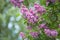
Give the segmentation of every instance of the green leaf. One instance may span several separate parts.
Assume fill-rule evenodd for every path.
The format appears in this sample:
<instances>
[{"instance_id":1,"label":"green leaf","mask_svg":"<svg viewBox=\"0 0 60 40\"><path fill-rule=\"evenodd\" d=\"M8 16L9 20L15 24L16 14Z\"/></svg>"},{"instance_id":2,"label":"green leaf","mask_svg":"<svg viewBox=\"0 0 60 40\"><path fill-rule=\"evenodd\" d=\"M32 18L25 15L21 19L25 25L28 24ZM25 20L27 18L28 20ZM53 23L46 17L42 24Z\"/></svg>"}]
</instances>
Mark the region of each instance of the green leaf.
<instances>
[{"instance_id":1,"label":"green leaf","mask_svg":"<svg viewBox=\"0 0 60 40\"><path fill-rule=\"evenodd\" d=\"M16 17L20 16L20 13L18 13L17 12Z\"/></svg>"},{"instance_id":2,"label":"green leaf","mask_svg":"<svg viewBox=\"0 0 60 40\"><path fill-rule=\"evenodd\" d=\"M23 4L27 7L29 6L29 0L24 0Z\"/></svg>"},{"instance_id":3,"label":"green leaf","mask_svg":"<svg viewBox=\"0 0 60 40\"><path fill-rule=\"evenodd\" d=\"M40 4L43 5L47 4L46 3L46 0L40 0Z\"/></svg>"}]
</instances>

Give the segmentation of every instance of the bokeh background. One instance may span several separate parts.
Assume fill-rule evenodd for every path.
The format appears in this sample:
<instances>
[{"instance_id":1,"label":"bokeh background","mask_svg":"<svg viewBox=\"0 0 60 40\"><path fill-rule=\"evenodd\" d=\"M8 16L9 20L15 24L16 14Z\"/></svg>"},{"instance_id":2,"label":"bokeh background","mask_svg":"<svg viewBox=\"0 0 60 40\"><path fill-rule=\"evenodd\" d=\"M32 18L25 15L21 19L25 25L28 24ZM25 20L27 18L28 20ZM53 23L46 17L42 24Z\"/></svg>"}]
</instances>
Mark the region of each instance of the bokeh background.
<instances>
[{"instance_id":1,"label":"bokeh background","mask_svg":"<svg viewBox=\"0 0 60 40\"><path fill-rule=\"evenodd\" d=\"M19 35L19 33L25 29L24 26L26 26L24 23L24 19L21 17L20 10L19 8L13 6L9 1L10 0L0 0L0 40L22 40L22 39ZM22 30L21 31L21 29L22 29Z\"/></svg>"}]
</instances>

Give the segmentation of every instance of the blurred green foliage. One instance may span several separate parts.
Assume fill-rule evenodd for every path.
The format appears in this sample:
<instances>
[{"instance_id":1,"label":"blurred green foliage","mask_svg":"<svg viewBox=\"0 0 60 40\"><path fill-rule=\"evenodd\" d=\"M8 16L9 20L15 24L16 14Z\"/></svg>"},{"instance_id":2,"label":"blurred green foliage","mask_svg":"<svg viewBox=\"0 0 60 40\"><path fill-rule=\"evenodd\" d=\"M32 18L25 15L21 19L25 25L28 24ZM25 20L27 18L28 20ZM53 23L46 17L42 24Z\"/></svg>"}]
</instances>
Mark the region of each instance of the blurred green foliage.
<instances>
[{"instance_id":1,"label":"blurred green foliage","mask_svg":"<svg viewBox=\"0 0 60 40\"><path fill-rule=\"evenodd\" d=\"M9 0L0 0L0 40L21 40L19 35L20 31L23 31L24 30L24 26L26 26L26 25L24 25L24 19L21 16L19 9L17 7L12 6L12 4L9 2ZM21 28L23 28L21 29ZM23 30L22 29L23 29Z\"/></svg>"}]
</instances>

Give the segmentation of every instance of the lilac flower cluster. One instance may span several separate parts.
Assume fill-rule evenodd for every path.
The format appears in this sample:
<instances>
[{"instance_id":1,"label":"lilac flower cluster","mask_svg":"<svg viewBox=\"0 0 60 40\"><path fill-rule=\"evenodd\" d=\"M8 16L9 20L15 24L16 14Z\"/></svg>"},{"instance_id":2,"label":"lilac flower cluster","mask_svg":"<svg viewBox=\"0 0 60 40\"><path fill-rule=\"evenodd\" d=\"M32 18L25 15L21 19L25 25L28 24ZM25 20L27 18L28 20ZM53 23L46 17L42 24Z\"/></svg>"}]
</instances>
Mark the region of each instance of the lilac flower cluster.
<instances>
[{"instance_id":1,"label":"lilac flower cluster","mask_svg":"<svg viewBox=\"0 0 60 40\"><path fill-rule=\"evenodd\" d=\"M38 4L34 4L34 7L36 11L40 13L41 16L45 11L46 13L46 9L42 6Z\"/></svg>"},{"instance_id":2,"label":"lilac flower cluster","mask_svg":"<svg viewBox=\"0 0 60 40\"><path fill-rule=\"evenodd\" d=\"M30 10L27 9L26 6L23 5L21 9L21 13L23 13L24 17L27 18L28 22L30 23L34 23L38 21L39 15L38 17L38 12L40 12L40 15L44 13L46 10L44 7L38 4L34 4L34 6L35 10L34 10L30 8Z\"/></svg>"},{"instance_id":3,"label":"lilac flower cluster","mask_svg":"<svg viewBox=\"0 0 60 40\"><path fill-rule=\"evenodd\" d=\"M30 32L30 35L35 38L38 37L39 33L37 32Z\"/></svg>"},{"instance_id":4,"label":"lilac flower cluster","mask_svg":"<svg viewBox=\"0 0 60 40\"><path fill-rule=\"evenodd\" d=\"M39 28L42 28L47 29L48 28L45 23L43 23L39 25Z\"/></svg>"},{"instance_id":5,"label":"lilac flower cluster","mask_svg":"<svg viewBox=\"0 0 60 40\"><path fill-rule=\"evenodd\" d=\"M10 1L14 6L18 6L20 9L21 3L25 0L10 0Z\"/></svg>"},{"instance_id":6,"label":"lilac flower cluster","mask_svg":"<svg viewBox=\"0 0 60 40\"><path fill-rule=\"evenodd\" d=\"M30 23L34 23L38 21L38 15L35 14L37 13L33 12L35 11L31 9L29 10L23 5L21 9L21 14L22 12L24 16L28 21Z\"/></svg>"},{"instance_id":7,"label":"lilac flower cluster","mask_svg":"<svg viewBox=\"0 0 60 40\"><path fill-rule=\"evenodd\" d=\"M47 36L52 37L56 37L58 34L59 33L55 30L51 30L47 27L45 23L41 23L43 24L40 24L39 28L42 29L40 28L44 28L44 32Z\"/></svg>"},{"instance_id":8,"label":"lilac flower cluster","mask_svg":"<svg viewBox=\"0 0 60 40\"><path fill-rule=\"evenodd\" d=\"M45 34L50 37L53 36L51 37L55 37L59 34L58 33L56 30L44 29Z\"/></svg>"}]
</instances>

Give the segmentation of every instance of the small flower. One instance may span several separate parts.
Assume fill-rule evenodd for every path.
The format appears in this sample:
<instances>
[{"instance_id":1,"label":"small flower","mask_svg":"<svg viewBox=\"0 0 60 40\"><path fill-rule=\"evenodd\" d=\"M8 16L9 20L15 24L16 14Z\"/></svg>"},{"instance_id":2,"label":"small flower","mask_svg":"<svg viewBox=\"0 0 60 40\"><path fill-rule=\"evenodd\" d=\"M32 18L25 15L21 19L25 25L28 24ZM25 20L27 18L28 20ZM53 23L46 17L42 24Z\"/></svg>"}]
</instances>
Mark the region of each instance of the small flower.
<instances>
[{"instance_id":1,"label":"small flower","mask_svg":"<svg viewBox=\"0 0 60 40\"><path fill-rule=\"evenodd\" d=\"M32 13L34 16L35 12L35 11L31 9L29 10L31 14Z\"/></svg>"},{"instance_id":2,"label":"small flower","mask_svg":"<svg viewBox=\"0 0 60 40\"><path fill-rule=\"evenodd\" d=\"M20 9L21 3L25 0L10 0L10 1L14 6L18 6Z\"/></svg>"},{"instance_id":3,"label":"small flower","mask_svg":"<svg viewBox=\"0 0 60 40\"><path fill-rule=\"evenodd\" d=\"M58 33L56 30L44 29L45 34L50 37L55 37L59 34Z\"/></svg>"},{"instance_id":4,"label":"small flower","mask_svg":"<svg viewBox=\"0 0 60 40\"><path fill-rule=\"evenodd\" d=\"M44 29L44 31L47 36L51 36L51 32L50 29Z\"/></svg>"},{"instance_id":5,"label":"small flower","mask_svg":"<svg viewBox=\"0 0 60 40\"><path fill-rule=\"evenodd\" d=\"M58 32L55 30L51 30L51 36L55 37L56 36L58 35Z\"/></svg>"},{"instance_id":6,"label":"small flower","mask_svg":"<svg viewBox=\"0 0 60 40\"><path fill-rule=\"evenodd\" d=\"M41 16L45 11L46 13L46 9L42 6L38 4L34 4L34 7L36 11L40 13Z\"/></svg>"},{"instance_id":7,"label":"small flower","mask_svg":"<svg viewBox=\"0 0 60 40\"><path fill-rule=\"evenodd\" d=\"M34 23L38 21L38 17L33 15L29 15L31 16L27 16L28 20L30 23Z\"/></svg>"},{"instance_id":8,"label":"small flower","mask_svg":"<svg viewBox=\"0 0 60 40\"><path fill-rule=\"evenodd\" d=\"M45 23L43 23L39 25L39 28L48 28Z\"/></svg>"},{"instance_id":9,"label":"small flower","mask_svg":"<svg viewBox=\"0 0 60 40\"><path fill-rule=\"evenodd\" d=\"M21 12L22 13L24 14L28 13L28 7L27 9L25 5L22 5Z\"/></svg>"},{"instance_id":10,"label":"small flower","mask_svg":"<svg viewBox=\"0 0 60 40\"><path fill-rule=\"evenodd\" d=\"M23 38L25 38L25 34L22 32L20 32L20 36Z\"/></svg>"},{"instance_id":11,"label":"small flower","mask_svg":"<svg viewBox=\"0 0 60 40\"><path fill-rule=\"evenodd\" d=\"M37 32L30 32L30 35L35 38L38 37L39 33Z\"/></svg>"}]
</instances>

